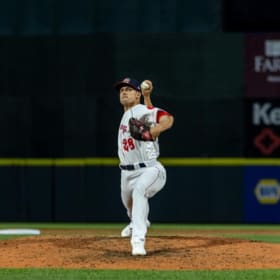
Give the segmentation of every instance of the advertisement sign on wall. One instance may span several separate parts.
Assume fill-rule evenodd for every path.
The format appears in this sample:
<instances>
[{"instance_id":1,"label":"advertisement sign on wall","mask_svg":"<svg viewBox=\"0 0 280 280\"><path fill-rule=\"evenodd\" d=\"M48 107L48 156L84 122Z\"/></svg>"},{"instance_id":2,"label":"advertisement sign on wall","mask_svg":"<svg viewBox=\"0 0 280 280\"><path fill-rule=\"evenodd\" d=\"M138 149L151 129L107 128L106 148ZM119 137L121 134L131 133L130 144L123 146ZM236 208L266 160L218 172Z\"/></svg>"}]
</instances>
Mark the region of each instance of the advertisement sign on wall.
<instances>
[{"instance_id":1,"label":"advertisement sign on wall","mask_svg":"<svg viewBox=\"0 0 280 280\"><path fill-rule=\"evenodd\" d=\"M254 223L280 223L280 167L265 166L254 167L246 167L245 170L244 183L245 187L244 198L244 206L245 222Z\"/></svg>"},{"instance_id":2,"label":"advertisement sign on wall","mask_svg":"<svg viewBox=\"0 0 280 280\"><path fill-rule=\"evenodd\" d=\"M245 155L249 157L280 157L280 99L258 99L248 98L245 102L245 130L246 134Z\"/></svg>"},{"instance_id":3,"label":"advertisement sign on wall","mask_svg":"<svg viewBox=\"0 0 280 280\"><path fill-rule=\"evenodd\" d=\"M257 34L247 35L245 41L245 95L248 97L280 97L280 34L274 33L276 34Z\"/></svg>"},{"instance_id":4,"label":"advertisement sign on wall","mask_svg":"<svg viewBox=\"0 0 280 280\"><path fill-rule=\"evenodd\" d=\"M246 141L244 154L248 157L264 157L271 158L280 157L280 34L275 33L271 34L250 34L246 36L245 43L245 137ZM245 222L256 223L276 223L280 222L280 166L255 166L253 167L245 167L244 180L244 206Z\"/></svg>"}]
</instances>

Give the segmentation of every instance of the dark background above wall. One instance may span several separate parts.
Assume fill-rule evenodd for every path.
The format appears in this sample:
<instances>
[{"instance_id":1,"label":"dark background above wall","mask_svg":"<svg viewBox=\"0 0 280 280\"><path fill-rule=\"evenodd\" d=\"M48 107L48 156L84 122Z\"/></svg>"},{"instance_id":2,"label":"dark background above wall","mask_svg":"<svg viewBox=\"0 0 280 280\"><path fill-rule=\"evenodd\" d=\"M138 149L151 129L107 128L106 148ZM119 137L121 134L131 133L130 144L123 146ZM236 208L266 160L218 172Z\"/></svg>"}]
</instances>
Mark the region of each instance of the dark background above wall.
<instances>
[{"instance_id":1,"label":"dark background above wall","mask_svg":"<svg viewBox=\"0 0 280 280\"><path fill-rule=\"evenodd\" d=\"M256 33L261 32L279 32L280 28L280 20L279 13L280 5L279 1L271 0L265 1L245 0L223 0L223 31L230 32L252 32Z\"/></svg>"},{"instance_id":2,"label":"dark background above wall","mask_svg":"<svg viewBox=\"0 0 280 280\"><path fill-rule=\"evenodd\" d=\"M161 137L163 156L200 156L209 157L242 156L243 115L242 78L242 36L238 34L227 35L223 34L171 34L99 34L95 36L31 37L1 37L0 44L2 46L0 72L0 86L1 92L0 113L1 119L6 121L0 123L1 136L0 141L0 157L77 157L116 156L116 137L122 109L119 103L118 94L112 87L116 80L129 76L142 80L148 78L154 82L155 90L153 94L154 104L171 112L176 119L174 128Z\"/></svg>"}]
</instances>

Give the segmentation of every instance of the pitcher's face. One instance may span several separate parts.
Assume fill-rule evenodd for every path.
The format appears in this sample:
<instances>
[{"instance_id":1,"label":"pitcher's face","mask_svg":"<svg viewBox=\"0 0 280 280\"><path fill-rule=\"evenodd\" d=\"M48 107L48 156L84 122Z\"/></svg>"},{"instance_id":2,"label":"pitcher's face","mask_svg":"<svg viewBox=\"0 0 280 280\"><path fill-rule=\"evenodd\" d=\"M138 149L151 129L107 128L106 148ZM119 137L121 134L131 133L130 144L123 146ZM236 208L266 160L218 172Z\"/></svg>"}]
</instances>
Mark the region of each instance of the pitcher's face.
<instances>
[{"instance_id":1,"label":"pitcher's face","mask_svg":"<svg viewBox=\"0 0 280 280\"><path fill-rule=\"evenodd\" d=\"M141 93L138 91L129 86L123 86L120 90L120 103L125 107L131 107L135 105L140 103L140 101Z\"/></svg>"}]
</instances>

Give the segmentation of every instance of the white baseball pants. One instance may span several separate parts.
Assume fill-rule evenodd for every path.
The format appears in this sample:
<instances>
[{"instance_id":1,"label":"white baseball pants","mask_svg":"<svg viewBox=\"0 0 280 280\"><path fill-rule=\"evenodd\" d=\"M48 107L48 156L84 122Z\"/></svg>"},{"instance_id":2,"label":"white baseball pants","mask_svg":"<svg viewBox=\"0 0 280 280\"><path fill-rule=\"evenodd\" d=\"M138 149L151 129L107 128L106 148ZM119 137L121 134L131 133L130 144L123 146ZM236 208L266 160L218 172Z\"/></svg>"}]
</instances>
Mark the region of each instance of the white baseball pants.
<instances>
[{"instance_id":1,"label":"white baseball pants","mask_svg":"<svg viewBox=\"0 0 280 280\"><path fill-rule=\"evenodd\" d=\"M127 213L131 220L132 228L132 233L131 242L144 241L146 236L147 230L147 223L149 211L149 206L148 199L152 197L163 188L166 182L166 171L160 162L156 161L154 165L152 166L137 169L132 171L124 170L121 171L121 198L124 205L127 210Z\"/></svg>"}]
</instances>

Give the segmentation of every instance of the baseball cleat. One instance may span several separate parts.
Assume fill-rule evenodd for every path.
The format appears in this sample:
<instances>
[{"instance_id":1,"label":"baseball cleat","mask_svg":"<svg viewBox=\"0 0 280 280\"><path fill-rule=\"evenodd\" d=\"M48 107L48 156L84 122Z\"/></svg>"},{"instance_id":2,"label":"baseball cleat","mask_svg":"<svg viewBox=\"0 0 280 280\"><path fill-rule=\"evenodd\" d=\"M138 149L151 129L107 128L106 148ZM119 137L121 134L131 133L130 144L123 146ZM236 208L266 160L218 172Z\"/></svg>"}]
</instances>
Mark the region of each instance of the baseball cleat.
<instances>
[{"instance_id":1,"label":"baseball cleat","mask_svg":"<svg viewBox=\"0 0 280 280\"><path fill-rule=\"evenodd\" d=\"M132 225L131 223L127 225L121 232L121 237L131 237L132 233ZM149 220L147 220L146 222L148 229L151 225L151 224Z\"/></svg>"},{"instance_id":2,"label":"baseball cleat","mask_svg":"<svg viewBox=\"0 0 280 280\"><path fill-rule=\"evenodd\" d=\"M131 224L127 225L121 232L121 237L130 237L132 234L132 228Z\"/></svg>"},{"instance_id":3,"label":"baseball cleat","mask_svg":"<svg viewBox=\"0 0 280 280\"><path fill-rule=\"evenodd\" d=\"M134 242L136 243L132 243L132 255L135 256L144 256L146 255L146 251L144 247L144 242Z\"/></svg>"}]
</instances>

